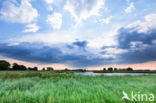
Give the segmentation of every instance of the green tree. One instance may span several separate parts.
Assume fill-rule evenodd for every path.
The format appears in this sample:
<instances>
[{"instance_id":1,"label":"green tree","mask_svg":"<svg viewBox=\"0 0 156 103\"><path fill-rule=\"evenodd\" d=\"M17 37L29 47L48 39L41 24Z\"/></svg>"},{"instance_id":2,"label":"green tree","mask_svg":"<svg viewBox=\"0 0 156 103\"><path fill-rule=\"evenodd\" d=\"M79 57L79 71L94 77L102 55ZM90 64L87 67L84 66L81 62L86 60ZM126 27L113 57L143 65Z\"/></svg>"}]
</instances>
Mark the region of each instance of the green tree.
<instances>
[{"instance_id":1,"label":"green tree","mask_svg":"<svg viewBox=\"0 0 156 103\"><path fill-rule=\"evenodd\" d=\"M103 68L103 71L106 71L106 68Z\"/></svg>"},{"instance_id":2,"label":"green tree","mask_svg":"<svg viewBox=\"0 0 156 103\"><path fill-rule=\"evenodd\" d=\"M65 68L65 71L68 71L68 68Z\"/></svg>"},{"instance_id":3,"label":"green tree","mask_svg":"<svg viewBox=\"0 0 156 103\"><path fill-rule=\"evenodd\" d=\"M0 60L0 70L9 70L10 68L10 63L4 60Z\"/></svg>"},{"instance_id":4,"label":"green tree","mask_svg":"<svg viewBox=\"0 0 156 103\"><path fill-rule=\"evenodd\" d=\"M110 67L109 66L108 71L113 71L113 69L114 68Z\"/></svg>"},{"instance_id":5,"label":"green tree","mask_svg":"<svg viewBox=\"0 0 156 103\"><path fill-rule=\"evenodd\" d=\"M115 68L114 67L114 71L117 71L119 69Z\"/></svg>"},{"instance_id":6,"label":"green tree","mask_svg":"<svg viewBox=\"0 0 156 103\"><path fill-rule=\"evenodd\" d=\"M45 68L42 68L42 71L45 71Z\"/></svg>"},{"instance_id":7,"label":"green tree","mask_svg":"<svg viewBox=\"0 0 156 103\"><path fill-rule=\"evenodd\" d=\"M18 65L17 63L13 63L12 71L13 70L27 70L27 68L23 65Z\"/></svg>"},{"instance_id":8,"label":"green tree","mask_svg":"<svg viewBox=\"0 0 156 103\"><path fill-rule=\"evenodd\" d=\"M133 68L129 67L128 66L127 71L133 71Z\"/></svg>"}]
</instances>

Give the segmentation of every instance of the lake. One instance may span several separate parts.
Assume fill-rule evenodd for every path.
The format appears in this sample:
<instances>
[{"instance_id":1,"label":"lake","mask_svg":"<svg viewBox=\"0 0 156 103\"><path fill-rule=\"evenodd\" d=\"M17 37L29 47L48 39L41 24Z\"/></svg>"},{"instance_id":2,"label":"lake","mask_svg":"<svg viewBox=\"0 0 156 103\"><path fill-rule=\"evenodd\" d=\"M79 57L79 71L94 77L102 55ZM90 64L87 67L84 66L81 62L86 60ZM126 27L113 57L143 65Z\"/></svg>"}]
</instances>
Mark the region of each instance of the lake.
<instances>
[{"instance_id":1,"label":"lake","mask_svg":"<svg viewBox=\"0 0 156 103\"><path fill-rule=\"evenodd\" d=\"M95 76L99 75L112 76L124 76L128 75L132 76L143 75L156 75L155 73L101 73L87 72L75 72L75 75L84 75Z\"/></svg>"}]
</instances>

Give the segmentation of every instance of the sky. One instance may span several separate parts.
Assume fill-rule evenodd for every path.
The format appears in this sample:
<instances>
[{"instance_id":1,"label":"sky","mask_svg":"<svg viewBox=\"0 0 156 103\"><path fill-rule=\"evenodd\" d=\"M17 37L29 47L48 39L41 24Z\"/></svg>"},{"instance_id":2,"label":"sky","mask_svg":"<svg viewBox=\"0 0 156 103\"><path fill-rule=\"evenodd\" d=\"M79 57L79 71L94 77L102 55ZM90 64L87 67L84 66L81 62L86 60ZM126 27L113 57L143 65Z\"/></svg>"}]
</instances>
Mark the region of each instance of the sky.
<instances>
[{"instance_id":1,"label":"sky","mask_svg":"<svg viewBox=\"0 0 156 103\"><path fill-rule=\"evenodd\" d=\"M120 67L127 67L131 66L137 69L156 69L156 1L154 0L0 0L0 59L4 59L13 62L17 62L22 63L27 65L48 66L52 66L57 69L66 67L73 68L100 68L109 66Z\"/></svg>"}]
</instances>

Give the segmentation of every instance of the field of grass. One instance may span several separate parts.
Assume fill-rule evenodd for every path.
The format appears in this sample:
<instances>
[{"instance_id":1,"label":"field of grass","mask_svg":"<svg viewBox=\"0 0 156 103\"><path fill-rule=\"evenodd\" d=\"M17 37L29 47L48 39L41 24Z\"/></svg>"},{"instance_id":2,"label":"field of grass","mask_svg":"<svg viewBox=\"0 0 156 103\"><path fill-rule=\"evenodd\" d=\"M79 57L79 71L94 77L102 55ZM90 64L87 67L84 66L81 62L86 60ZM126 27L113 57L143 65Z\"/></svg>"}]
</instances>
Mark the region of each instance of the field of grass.
<instances>
[{"instance_id":1,"label":"field of grass","mask_svg":"<svg viewBox=\"0 0 156 103\"><path fill-rule=\"evenodd\" d=\"M0 103L132 103L132 102L125 100L120 99L123 97L122 91L123 91L127 92L129 96L131 92L131 91L149 94L152 93L156 96L156 76L74 76L74 74L70 73L63 74L50 72L1 72L0 70ZM156 103L156 98L155 101Z\"/></svg>"}]
</instances>

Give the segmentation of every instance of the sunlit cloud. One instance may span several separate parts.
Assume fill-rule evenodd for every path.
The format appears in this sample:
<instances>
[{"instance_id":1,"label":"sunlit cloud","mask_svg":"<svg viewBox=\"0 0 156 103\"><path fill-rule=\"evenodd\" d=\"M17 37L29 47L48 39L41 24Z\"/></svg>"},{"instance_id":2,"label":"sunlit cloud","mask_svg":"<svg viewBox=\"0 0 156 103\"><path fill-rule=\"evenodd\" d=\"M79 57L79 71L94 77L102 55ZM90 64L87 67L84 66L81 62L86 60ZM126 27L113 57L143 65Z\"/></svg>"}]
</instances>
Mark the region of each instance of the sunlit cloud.
<instances>
[{"instance_id":1,"label":"sunlit cloud","mask_svg":"<svg viewBox=\"0 0 156 103\"><path fill-rule=\"evenodd\" d=\"M134 9L135 11L135 7L133 2L130 3L130 4L125 10L126 13L131 13Z\"/></svg>"},{"instance_id":2,"label":"sunlit cloud","mask_svg":"<svg viewBox=\"0 0 156 103\"><path fill-rule=\"evenodd\" d=\"M21 3L19 3L15 0L14 1L12 0L13 1L9 0L11 1L6 0L3 4L3 5L0 11L0 19L10 22L17 23L30 23L34 21L36 21L36 20L39 15L37 9L33 8L30 2L28 1L30 0L21 0Z\"/></svg>"},{"instance_id":3,"label":"sunlit cloud","mask_svg":"<svg viewBox=\"0 0 156 103\"><path fill-rule=\"evenodd\" d=\"M60 29L62 24L62 15L60 13L54 12L53 14L49 15L48 15L47 19L47 23L49 23L52 27L54 29Z\"/></svg>"},{"instance_id":4,"label":"sunlit cloud","mask_svg":"<svg viewBox=\"0 0 156 103\"><path fill-rule=\"evenodd\" d=\"M103 8L104 4L104 0L97 0L99 1L95 0L89 0L91 1L78 0L80 1L76 0L68 0L65 6L64 5L64 10L68 11L75 19L75 20L79 21L84 20L90 17L91 16L98 16L99 14L100 9Z\"/></svg>"},{"instance_id":5,"label":"sunlit cloud","mask_svg":"<svg viewBox=\"0 0 156 103\"><path fill-rule=\"evenodd\" d=\"M40 27L35 24L29 24L27 25L26 26L24 32L37 32L38 31Z\"/></svg>"}]
</instances>

